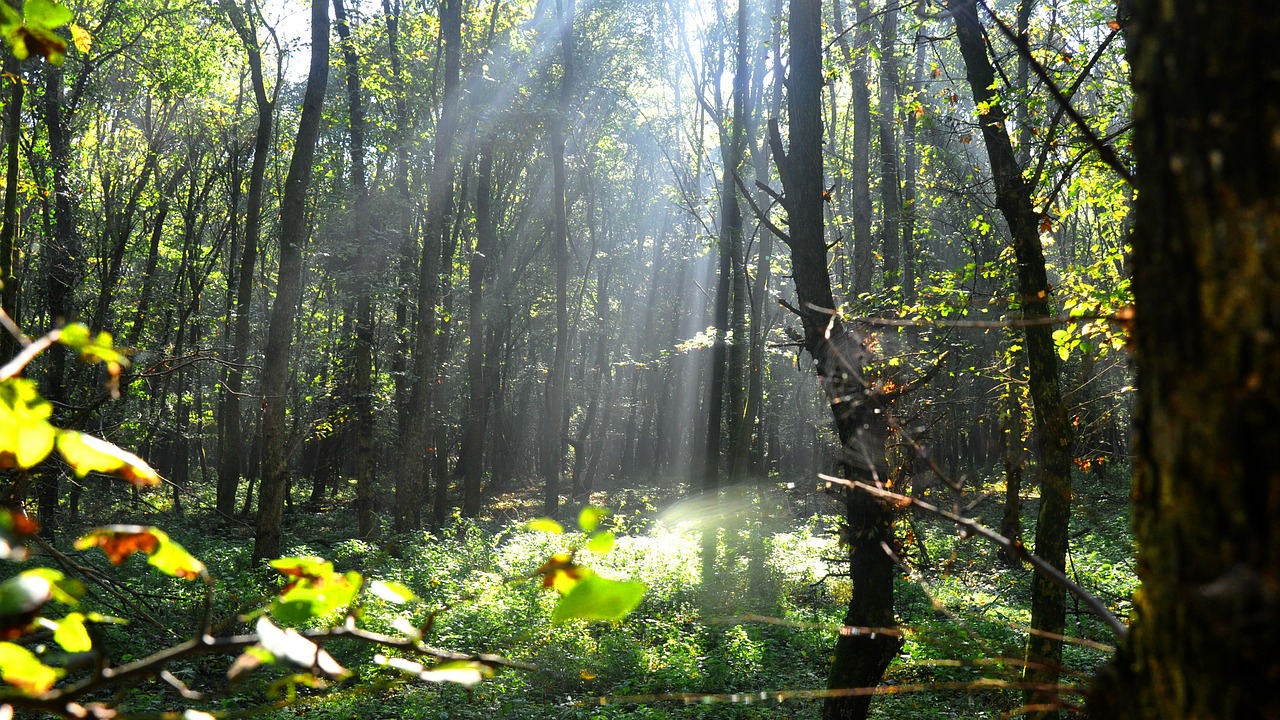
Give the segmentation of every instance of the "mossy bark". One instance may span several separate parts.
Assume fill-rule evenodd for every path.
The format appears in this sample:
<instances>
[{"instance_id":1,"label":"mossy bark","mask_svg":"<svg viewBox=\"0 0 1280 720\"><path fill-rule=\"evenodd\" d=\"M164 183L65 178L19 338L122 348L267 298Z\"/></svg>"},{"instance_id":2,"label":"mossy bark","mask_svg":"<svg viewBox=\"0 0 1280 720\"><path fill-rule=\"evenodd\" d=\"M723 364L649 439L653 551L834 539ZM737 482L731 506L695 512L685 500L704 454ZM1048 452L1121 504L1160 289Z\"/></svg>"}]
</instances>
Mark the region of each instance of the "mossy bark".
<instances>
[{"instance_id":1,"label":"mossy bark","mask_svg":"<svg viewBox=\"0 0 1280 720\"><path fill-rule=\"evenodd\" d=\"M1135 89L1135 145L1138 187L1132 261L1136 311L1134 334L1138 394L1133 501L1141 589L1135 597L1131 631L1111 665L1097 678L1090 699L1091 718L1280 718L1280 655L1280 454L1280 182L1280 57L1273 48L1280 31L1280 9L1262 0L1210 5L1186 0L1133 0L1127 36Z\"/></svg>"}]
</instances>

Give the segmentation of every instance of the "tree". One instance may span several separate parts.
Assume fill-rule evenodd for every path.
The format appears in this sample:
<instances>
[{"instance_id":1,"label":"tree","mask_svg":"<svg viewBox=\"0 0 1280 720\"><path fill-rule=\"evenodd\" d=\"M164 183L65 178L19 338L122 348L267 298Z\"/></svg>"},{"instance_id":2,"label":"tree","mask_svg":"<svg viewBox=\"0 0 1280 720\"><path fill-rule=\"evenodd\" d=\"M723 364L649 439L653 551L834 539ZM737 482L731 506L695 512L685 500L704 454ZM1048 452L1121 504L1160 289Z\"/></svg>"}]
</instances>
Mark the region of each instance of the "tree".
<instances>
[{"instance_id":1,"label":"tree","mask_svg":"<svg viewBox=\"0 0 1280 720\"><path fill-rule=\"evenodd\" d=\"M436 411L433 404L441 358L437 357L437 305L440 295L442 255L451 227L455 170L454 165L455 142L461 114L460 84L462 0L445 0L441 5L441 36L443 47L443 75L441 109L434 142L434 163L432 167L422 248L417 277L417 310L413 330L412 355L413 377L409 394L409 412L401 431L401 460L396 477L396 500L395 529L401 532L421 529L424 509L428 503L427 481L431 458L440 452ZM442 475L435 482L446 483L448 479Z\"/></svg>"},{"instance_id":2,"label":"tree","mask_svg":"<svg viewBox=\"0 0 1280 720\"><path fill-rule=\"evenodd\" d=\"M956 0L948 4L956 23L958 41L975 103L980 109L980 124L995 187L996 203L1008 225L1017 267L1017 290L1025 324L1024 335L1040 462L1040 502L1034 552L1058 570L1065 568L1070 516L1073 435L1059 386L1058 357L1050 326L1042 321L1053 314L1052 292L1047 275L1039 221L1033 206L1030 190L1018 164L1005 122L1007 116L997 93L996 74L988 55L976 3ZM1066 612L1064 590L1040 573L1033 580L1031 626L1039 632L1032 635L1028 646L1029 679L1051 685L1057 682ZM1052 696L1033 691L1028 697L1031 705L1044 705Z\"/></svg>"},{"instance_id":3,"label":"tree","mask_svg":"<svg viewBox=\"0 0 1280 720\"><path fill-rule=\"evenodd\" d=\"M243 235L236 290L234 333L232 339L232 355L220 399L222 430L220 439L216 504L218 512L229 518L234 512L236 495L243 467L243 435L240 399L244 385L245 366L248 360L250 341L250 318L257 260L262 230L262 212L268 152L271 148L276 101L275 88L279 87L283 69L278 61L273 91L269 93L264 72L261 49L251 15L230 0L222 0L222 7L246 51L257 117L246 202Z\"/></svg>"},{"instance_id":4,"label":"tree","mask_svg":"<svg viewBox=\"0 0 1280 720\"><path fill-rule=\"evenodd\" d=\"M311 60L298 130L280 211L280 259L275 300L270 319L261 387L263 410L263 469L253 557L256 561L280 556L283 509L288 488L289 460L286 426L287 387L295 319L302 296L302 251L309 232L306 216L306 198L314 163L315 146L319 133L329 66L329 0L311 0Z\"/></svg>"},{"instance_id":5,"label":"tree","mask_svg":"<svg viewBox=\"0 0 1280 720\"><path fill-rule=\"evenodd\" d=\"M770 140L784 189L783 202L788 217L788 238L804 346L826 391L841 447L841 462L846 474L880 484L887 478L884 447L888 429L886 397L861 374L868 354L855 334L844 327L837 312L827 267L827 248L824 233L821 91L823 83L821 64L822 42L820 0L790 0L790 65L788 77L789 147L784 151L776 123L770 127ZM893 626L893 560L882 548L892 542L892 511L880 500L860 491L844 495L852 593L844 623L851 630L838 636L828 687L835 692L824 704L823 717L832 720L866 717L870 696L840 694L840 689L874 687L902 644L899 636L882 630Z\"/></svg>"},{"instance_id":6,"label":"tree","mask_svg":"<svg viewBox=\"0 0 1280 720\"><path fill-rule=\"evenodd\" d=\"M1280 364L1277 268L1280 256L1280 59L1272 49L1280 27L1280 13L1272 3L1253 0L1211 7L1187 0L1121 2L1125 31L1135 91L1134 132L1137 195L1132 260L1136 315L1132 320L1138 396L1134 470L1134 528L1142 588L1135 598L1131 630L1110 667L1097 679L1089 702L1091 718L1280 718L1280 697L1268 690L1280 674L1277 578L1280 574L1276 497L1280 497Z\"/></svg>"},{"instance_id":7,"label":"tree","mask_svg":"<svg viewBox=\"0 0 1280 720\"><path fill-rule=\"evenodd\" d=\"M552 362L547 375L546 392L546 420L541 437L541 464L545 482L543 512L554 517L559 507L559 495L564 453L565 403L569 333L567 285L569 257L569 237L565 158L566 131L575 76L574 23L576 0L555 0L555 24L560 50L561 72L557 105L548 122L548 142L553 178L550 244L555 275L554 287L555 331Z\"/></svg>"}]
</instances>

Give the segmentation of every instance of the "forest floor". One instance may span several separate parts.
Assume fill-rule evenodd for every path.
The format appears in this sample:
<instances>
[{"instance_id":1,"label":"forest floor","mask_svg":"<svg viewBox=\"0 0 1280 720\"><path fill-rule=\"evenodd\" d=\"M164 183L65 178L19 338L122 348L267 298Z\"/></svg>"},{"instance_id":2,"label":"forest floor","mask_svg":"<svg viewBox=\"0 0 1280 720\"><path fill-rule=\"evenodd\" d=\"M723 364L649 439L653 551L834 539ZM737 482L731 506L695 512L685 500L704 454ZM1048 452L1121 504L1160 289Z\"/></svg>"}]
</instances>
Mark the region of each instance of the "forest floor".
<instances>
[{"instance_id":1,"label":"forest floor","mask_svg":"<svg viewBox=\"0 0 1280 720\"><path fill-rule=\"evenodd\" d=\"M576 541L573 534L550 535L525 529L541 504L536 489L514 490L490 504L487 517L477 522L456 521L442 536L392 537L375 544L351 539L356 522L344 494L321 512L295 508L285 543L289 555L322 555L338 567L405 584L425 600L421 621L435 610L429 644L461 651L496 653L537 666L533 671L507 670L469 691L454 685L403 685L374 692L299 689L295 707L270 712L267 717L401 719L494 718L818 718L832 646L851 588L840 574L837 505L815 488L803 491L785 483L727 491L719 500L681 499L669 488L604 489L591 499L612 511L604 524L619 537L613 552L590 563L603 575L643 581L649 589L637 609L621 623L550 623L555 596L527 578L550 554ZM930 518L903 518L898 525L903 567L896 584L897 612L906 645L885 678L886 693L872 702L874 718L1006 718L1019 710L1021 694L1000 685L1017 679L1029 621L1030 570L1003 566L992 546ZM1124 619L1135 583L1128 517L1128 481L1121 467L1077 476L1068 574ZM143 618L127 628L104 626L100 632L114 658L127 660L180 640L200 615L202 594L190 585L149 573L139 558L110 569L100 555L68 552L119 581L117 596L91 583L91 610ZM262 604L264 574L247 572L252 545L250 527L222 524L191 511L183 517L154 508L127 518L114 509L109 521L157 524L207 564L218 581L220 618ZM1070 597L1063 684L1081 685L1109 655L1109 632ZM260 705L282 673L257 673L214 707L195 702L194 707L234 711ZM175 692L150 685L133 691L121 709L144 713L182 705ZM1004 488L998 479L975 488L972 514L989 526L998 524ZM225 673L226 658L199 660L174 668L175 675L197 686ZM332 642L327 648L349 667L367 667L374 650ZM1033 537L1036 497L1026 496L1023 511L1026 537ZM702 531L718 533L714 561L701 550ZM371 628L389 624L371 608L363 619ZM95 515L93 501L86 506L86 522ZM1065 704L1079 704L1080 696L1064 696Z\"/></svg>"}]
</instances>

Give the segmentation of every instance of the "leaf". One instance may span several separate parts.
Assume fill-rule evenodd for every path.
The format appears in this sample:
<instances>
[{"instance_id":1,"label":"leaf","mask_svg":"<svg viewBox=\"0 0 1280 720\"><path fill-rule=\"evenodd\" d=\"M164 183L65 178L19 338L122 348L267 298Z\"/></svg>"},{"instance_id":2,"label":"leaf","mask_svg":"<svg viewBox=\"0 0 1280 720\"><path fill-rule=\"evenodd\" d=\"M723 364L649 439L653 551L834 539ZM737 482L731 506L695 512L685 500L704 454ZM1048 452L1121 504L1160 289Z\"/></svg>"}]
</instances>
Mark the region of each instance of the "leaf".
<instances>
[{"instance_id":1,"label":"leaf","mask_svg":"<svg viewBox=\"0 0 1280 720\"><path fill-rule=\"evenodd\" d=\"M343 679L352 674L320 647L291 628L282 629L274 624L267 617L260 617L256 626L261 646L277 659L286 661L334 679Z\"/></svg>"},{"instance_id":2,"label":"leaf","mask_svg":"<svg viewBox=\"0 0 1280 720\"><path fill-rule=\"evenodd\" d=\"M24 7L24 14L28 25L51 30L66 24L72 20L73 16L70 10L64 6L51 0L26 0Z\"/></svg>"},{"instance_id":3,"label":"leaf","mask_svg":"<svg viewBox=\"0 0 1280 720\"><path fill-rule=\"evenodd\" d=\"M130 555L136 552L143 552L149 555L148 563L168 575L185 579L195 579L205 574L205 566L176 542L170 540L166 533L154 527L133 525L113 525L93 529L76 541L75 548L82 550L100 546L113 564L120 565Z\"/></svg>"},{"instance_id":4,"label":"leaf","mask_svg":"<svg viewBox=\"0 0 1280 720\"><path fill-rule=\"evenodd\" d=\"M0 508L0 559L20 562L26 559L28 552L24 538L34 536L39 530L39 524L21 511Z\"/></svg>"},{"instance_id":5,"label":"leaf","mask_svg":"<svg viewBox=\"0 0 1280 720\"><path fill-rule=\"evenodd\" d=\"M376 580L369 584L369 592L380 599L393 604L404 604L420 600L413 591L399 583Z\"/></svg>"},{"instance_id":6,"label":"leaf","mask_svg":"<svg viewBox=\"0 0 1280 720\"><path fill-rule=\"evenodd\" d=\"M6 2L0 4L0 31L7 35L21 26L22 22L22 17L17 11Z\"/></svg>"},{"instance_id":7,"label":"leaf","mask_svg":"<svg viewBox=\"0 0 1280 720\"><path fill-rule=\"evenodd\" d=\"M287 585L269 607L270 613L281 622L292 625L302 624L351 605L363 581L359 573L353 572L342 574L335 571L331 563L319 557L295 557L275 560L269 564L284 575L297 579Z\"/></svg>"},{"instance_id":8,"label":"leaf","mask_svg":"<svg viewBox=\"0 0 1280 720\"><path fill-rule=\"evenodd\" d=\"M92 649L92 642L85 625L86 616L81 613L71 613L57 622L57 627L53 633L53 638L66 652L86 652Z\"/></svg>"},{"instance_id":9,"label":"leaf","mask_svg":"<svg viewBox=\"0 0 1280 720\"><path fill-rule=\"evenodd\" d=\"M24 647L7 642L0 642L0 679L26 693L35 694L47 692L62 675L64 671L46 666L30 651Z\"/></svg>"},{"instance_id":10,"label":"leaf","mask_svg":"<svg viewBox=\"0 0 1280 720\"><path fill-rule=\"evenodd\" d=\"M46 603L52 600L52 586L48 579L25 573L0 583L0 639L11 640L26 634Z\"/></svg>"},{"instance_id":11,"label":"leaf","mask_svg":"<svg viewBox=\"0 0 1280 720\"><path fill-rule=\"evenodd\" d=\"M596 530L600 522L607 513L605 509L593 506L586 506L579 512L578 523L583 532L587 533L591 533Z\"/></svg>"},{"instance_id":12,"label":"leaf","mask_svg":"<svg viewBox=\"0 0 1280 720\"><path fill-rule=\"evenodd\" d=\"M90 33L78 24L71 24L70 29L73 43L78 50L83 54L88 54L92 46L92 37Z\"/></svg>"},{"instance_id":13,"label":"leaf","mask_svg":"<svg viewBox=\"0 0 1280 720\"><path fill-rule=\"evenodd\" d=\"M389 658L380 654L374 657L375 663L400 670L429 682L447 682L459 684L469 688L494 675L493 668L481 662L472 660L458 660L445 662L428 669L420 663L402 658Z\"/></svg>"},{"instance_id":14,"label":"leaf","mask_svg":"<svg viewBox=\"0 0 1280 720\"><path fill-rule=\"evenodd\" d=\"M79 477L84 477L92 471L115 475L135 485L150 486L159 483L160 475L139 457L99 438L72 430L62 430L57 435L58 450Z\"/></svg>"},{"instance_id":15,"label":"leaf","mask_svg":"<svg viewBox=\"0 0 1280 720\"><path fill-rule=\"evenodd\" d=\"M52 413L52 406L41 397L33 380L22 378L12 378L0 382L0 470L11 469L28 469L39 463L52 451L56 430L48 421Z\"/></svg>"},{"instance_id":16,"label":"leaf","mask_svg":"<svg viewBox=\"0 0 1280 720\"><path fill-rule=\"evenodd\" d=\"M612 551L615 544L615 536L611 533L607 531L593 533L589 538L586 545L589 550L598 555L605 555Z\"/></svg>"},{"instance_id":17,"label":"leaf","mask_svg":"<svg viewBox=\"0 0 1280 720\"><path fill-rule=\"evenodd\" d=\"M85 586L78 580L66 577L61 571L50 568L33 568L22 573L22 575L28 575L42 578L49 582L53 600L66 605L75 605L80 597L85 593Z\"/></svg>"},{"instance_id":18,"label":"leaf","mask_svg":"<svg viewBox=\"0 0 1280 720\"><path fill-rule=\"evenodd\" d=\"M566 593L579 582L592 574L590 570L582 567L573 562L572 556L567 553L557 553L552 556L540 567L534 573L543 577L543 588L553 588L561 593Z\"/></svg>"},{"instance_id":19,"label":"leaf","mask_svg":"<svg viewBox=\"0 0 1280 720\"><path fill-rule=\"evenodd\" d=\"M556 521L549 518L538 518L530 521L527 525L527 528L532 531L541 532L552 534L563 534L564 530L563 526Z\"/></svg>"},{"instance_id":20,"label":"leaf","mask_svg":"<svg viewBox=\"0 0 1280 720\"><path fill-rule=\"evenodd\" d=\"M638 604L647 588L643 583L632 581L616 581L593 575L580 581L560 599L553 612L552 622L558 624L568 620L578 618L590 620L600 620L615 621L624 618Z\"/></svg>"}]
</instances>

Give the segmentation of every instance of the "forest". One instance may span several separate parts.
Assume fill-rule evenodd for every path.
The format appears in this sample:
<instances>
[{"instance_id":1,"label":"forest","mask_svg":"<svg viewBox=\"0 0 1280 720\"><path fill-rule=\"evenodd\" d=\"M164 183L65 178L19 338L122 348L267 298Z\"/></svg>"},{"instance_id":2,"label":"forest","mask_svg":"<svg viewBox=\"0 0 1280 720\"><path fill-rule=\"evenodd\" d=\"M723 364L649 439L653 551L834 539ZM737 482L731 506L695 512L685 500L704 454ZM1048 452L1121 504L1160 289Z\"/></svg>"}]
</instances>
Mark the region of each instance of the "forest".
<instances>
[{"instance_id":1,"label":"forest","mask_svg":"<svg viewBox=\"0 0 1280 720\"><path fill-rule=\"evenodd\" d=\"M0 250L0 717L131 718L965 717L1280 718L1280 529L1280 56L1280 11L1259 0L1223 4L1169 0L0 0L4 165Z\"/></svg>"}]
</instances>

